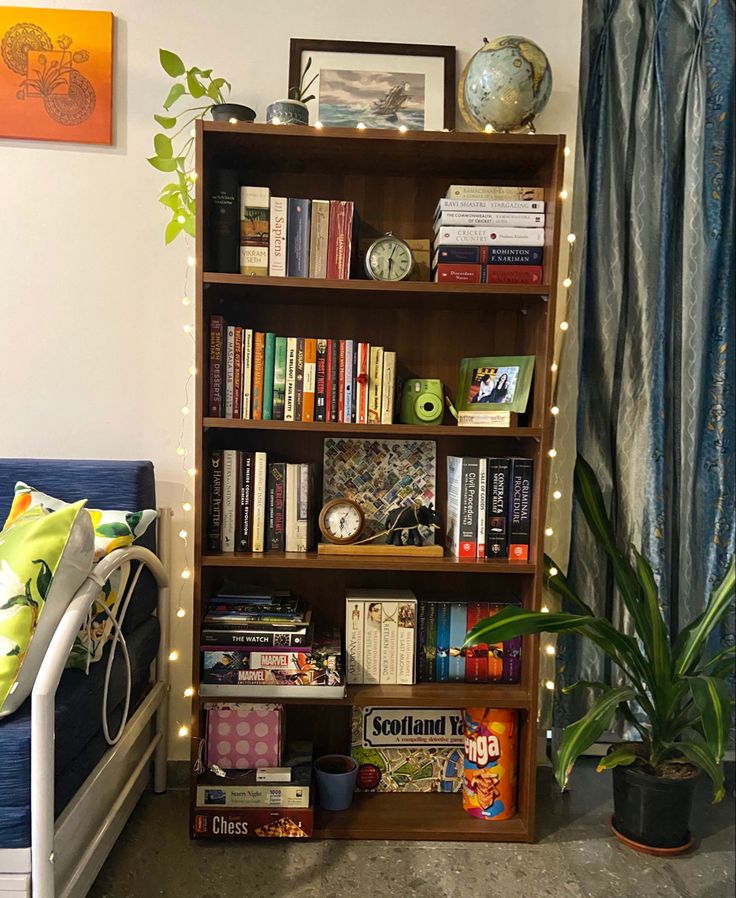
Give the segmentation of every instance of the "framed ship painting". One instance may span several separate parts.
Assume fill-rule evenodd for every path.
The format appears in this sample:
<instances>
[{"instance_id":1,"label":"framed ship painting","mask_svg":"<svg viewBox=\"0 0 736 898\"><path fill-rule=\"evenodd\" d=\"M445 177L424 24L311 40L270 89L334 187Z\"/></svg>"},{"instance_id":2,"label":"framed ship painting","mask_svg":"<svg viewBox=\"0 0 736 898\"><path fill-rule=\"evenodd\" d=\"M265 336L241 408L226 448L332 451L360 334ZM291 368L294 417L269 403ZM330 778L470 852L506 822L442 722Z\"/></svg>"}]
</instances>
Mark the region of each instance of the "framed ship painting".
<instances>
[{"instance_id":1,"label":"framed ship painting","mask_svg":"<svg viewBox=\"0 0 736 898\"><path fill-rule=\"evenodd\" d=\"M0 137L105 144L112 144L112 90L113 16L111 12L0 6Z\"/></svg>"},{"instance_id":2,"label":"framed ship painting","mask_svg":"<svg viewBox=\"0 0 736 898\"><path fill-rule=\"evenodd\" d=\"M312 122L317 120L327 127L356 127L363 124L366 128L419 130L454 129L455 48L450 46L349 41L316 40L293 38L290 45L289 87L299 84L301 73L311 58L307 81L317 76L309 91L315 98L309 102Z\"/></svg>"}]
</instances>

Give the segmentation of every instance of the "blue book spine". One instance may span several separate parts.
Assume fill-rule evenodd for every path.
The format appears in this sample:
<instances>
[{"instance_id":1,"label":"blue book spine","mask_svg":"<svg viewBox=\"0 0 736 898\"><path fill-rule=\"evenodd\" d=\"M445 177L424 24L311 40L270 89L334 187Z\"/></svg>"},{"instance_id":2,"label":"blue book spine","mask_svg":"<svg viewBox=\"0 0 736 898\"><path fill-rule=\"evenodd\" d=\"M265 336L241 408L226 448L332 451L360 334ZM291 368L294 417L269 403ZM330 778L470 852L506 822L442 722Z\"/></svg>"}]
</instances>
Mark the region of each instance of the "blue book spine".
<instances>
[{"instance_id":1,"label":"blue book spine","mask_svg":"<svg viewBox=\"0 0 736 898\"><path fill-rule=\"evenodd\" d=\"M454 682L465 680L465 656L461 653L467 630L467 605L462 603L452 603L450 610L449 666L449 680Z\"/></svg>"},{"instance_id":2,"label":"blue book spine","mask_svg":"<svg viewBox=\"0 0 736 898\"><path fill-rule=\"evenodd\" d=\"M449 661L450 639L450 603L443 602L437 604L437 625L436 648L435 679L438 682L445 682L449 681Z\"/></svg>"},{"instance_id":3,"label":"blue book spine","mask_svg":"<svg viewBox=\"0 0 736 898\"><path fill-rule=\"evenodd\" d=\"M294 277L308 277L309 265L310 211L310 199L289 198L288 203L287 234L288 249L287 254L287 276Z\"/></svg>"},{"instance_id":4,"label":"blue book spine","mask_svg":"<svg viewBox=\"0 0 736 898\"><path fill-rule=\"evenodd\" d=\"M460 245L438 245L435 251L435 258L433 264L445 263L488 264L503 264L538 265L543 263L543 247L523 246L516 246L506 247L502 246Z\"/></svg>"}]
</instances>

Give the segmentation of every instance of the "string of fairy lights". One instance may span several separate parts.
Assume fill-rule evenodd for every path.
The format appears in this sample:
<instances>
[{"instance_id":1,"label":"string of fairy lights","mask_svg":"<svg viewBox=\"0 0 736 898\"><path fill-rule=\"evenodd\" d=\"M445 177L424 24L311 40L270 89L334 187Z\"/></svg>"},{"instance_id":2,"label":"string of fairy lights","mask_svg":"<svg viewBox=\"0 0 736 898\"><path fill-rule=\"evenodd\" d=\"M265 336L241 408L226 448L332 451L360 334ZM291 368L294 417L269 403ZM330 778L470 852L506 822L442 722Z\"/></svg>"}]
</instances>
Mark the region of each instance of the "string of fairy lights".
<instances>
[{"instance_id":1,"label":"string of fairy lights","mask_svg":"<svg viewBox=\"0 0 736 898\"><path fill-rule=\"evenodd\" d=\"M180 422L179 433L175 452L180 461L183 474L181 510L185 522L178 532L183 558L183 564L180 573L176 619L180 624L187 614L184 602L184 595L193 576L189 561L190 551L190 534L187 528L193 512L193 506L190 498L198 471L190 463L190 452L186 446L186 425L191 413L191 401L194 381L197 371L194 361L188 368L183 390L183 404L180 409ZM559 358L561 348L559 340L551 367L553 377L551 414L553 423L552 434L560 411L557 403ZM565 290L563 307L567 308L567 291L572 287L573 253L576 235L570 231L567 236L568 247L567 274L561 284ZM185 309L191 306L190 287L191 277L195 273L196 259L190 252L187 259L181 303ZM551 658L556 655L555 637L549 637L542 645L541 652ZM194 326L187 322L182 325L183 334L190 340L194 359L195 335ZM189 725L177 720L177 733L180 738L185 738L190 734ZM563 318L558 325L561 340L569 330L569 322ZM179 649L173 646L169 654L169 662L174 663L180 659ZM189 685L183 691L183 698L191 699L195 692L194 685ZM551 466L558 453L553 444L547 453ZM192 170L187 175L194 193L197 173ZM546 679L542 684L548 691L553 691L556 685L552 679ZM558 502L562 497L562 492L556 488L552 493L552 499ZM558 194L563 202L569 198L568 190L564 189ZM554 529L548 525L544 531L545 537L553 537ZM311 127L321 131L323 124L317 120ZM563 151L566 159L570 157L572 151L566 146ZM496 133L491 125L485 125L485 133ZM359 121L355 130L366 130L366 125ZM396 130L402 133L408 132L406 126L402 125ZM550 612L546 604L541 607L541 612ZM549 575L554 576L558 571L551 567ZM271 122L277 126L281 122L275 117ZM237 120L230 118L230 124L237 124Z\"/></svg>"}]
</instances>

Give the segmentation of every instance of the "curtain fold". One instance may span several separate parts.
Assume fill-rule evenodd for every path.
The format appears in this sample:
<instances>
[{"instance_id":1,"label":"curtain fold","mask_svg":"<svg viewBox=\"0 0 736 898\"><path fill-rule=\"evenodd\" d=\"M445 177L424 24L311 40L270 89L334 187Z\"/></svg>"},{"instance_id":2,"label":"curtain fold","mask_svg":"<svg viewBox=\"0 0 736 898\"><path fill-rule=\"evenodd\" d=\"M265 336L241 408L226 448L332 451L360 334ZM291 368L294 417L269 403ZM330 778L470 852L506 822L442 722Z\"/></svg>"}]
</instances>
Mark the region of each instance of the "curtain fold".
<instances>
[{"instance_id":1,"label":"curtain fold","mask_svg":"<svg viewBox=\"0 0 736 898\"><path fill-rule=\"evenodd\" d=\"M587 0L584 11L581 71L581 132L577 150L583 172L576 189L585 205L584 216L574 213L580 255L576 290L568 312L578 342L562 358L557 403L563 409L577 401L577 450L594 466L621 539L640 548L653 565L664 610L673 634L700 612L734 552L734 442L736 355L734 348L734 138L734 0ZM581 516L574 508L568 575L574 588L599 612L609 614L620 629L631 633L631 623L616 596L610 573ZM565 696L560 690L580 678L595 680L616 678L594 646L568 636L558 641L554 724L563 727L587 709L591 697L582 689ZM725 646L734 642L734 620L728 620L715 639Z\"/></svg>"}]
</instances>

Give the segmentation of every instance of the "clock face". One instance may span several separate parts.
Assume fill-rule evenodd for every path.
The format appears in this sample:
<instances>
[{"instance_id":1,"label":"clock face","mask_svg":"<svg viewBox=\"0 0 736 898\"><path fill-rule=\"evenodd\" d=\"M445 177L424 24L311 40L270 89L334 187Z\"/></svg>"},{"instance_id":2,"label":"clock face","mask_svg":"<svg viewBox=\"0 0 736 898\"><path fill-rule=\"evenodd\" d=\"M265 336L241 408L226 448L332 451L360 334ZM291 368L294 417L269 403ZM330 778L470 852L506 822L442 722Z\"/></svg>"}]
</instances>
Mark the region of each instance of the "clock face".
<instances>
[{"instance_id":1,"label":"clock face","mask_svg":"<svg viewBox=\"0 0 736 898\"><path fill-rule=\"evenodd\" d=\"M339 543L349 543L358 538L363 527L364 520L360 508L350 500L337 499L325 506L320 516L320 528L325 538L332 542Z\"/></svg>"},{"instance_id":2,"label":"clock face","mask_svg":"<svg viewBox=\"0 0 736 898\"><path fill-rule=\"evenodd\" d=\"M402 241L392 235L388 235L374 242L367 252L366 261L366 267L368 275L376 280L391 281L399 281L408 276L413 267L413 259L409 247Z\"/></svg>"}]
</instances>

